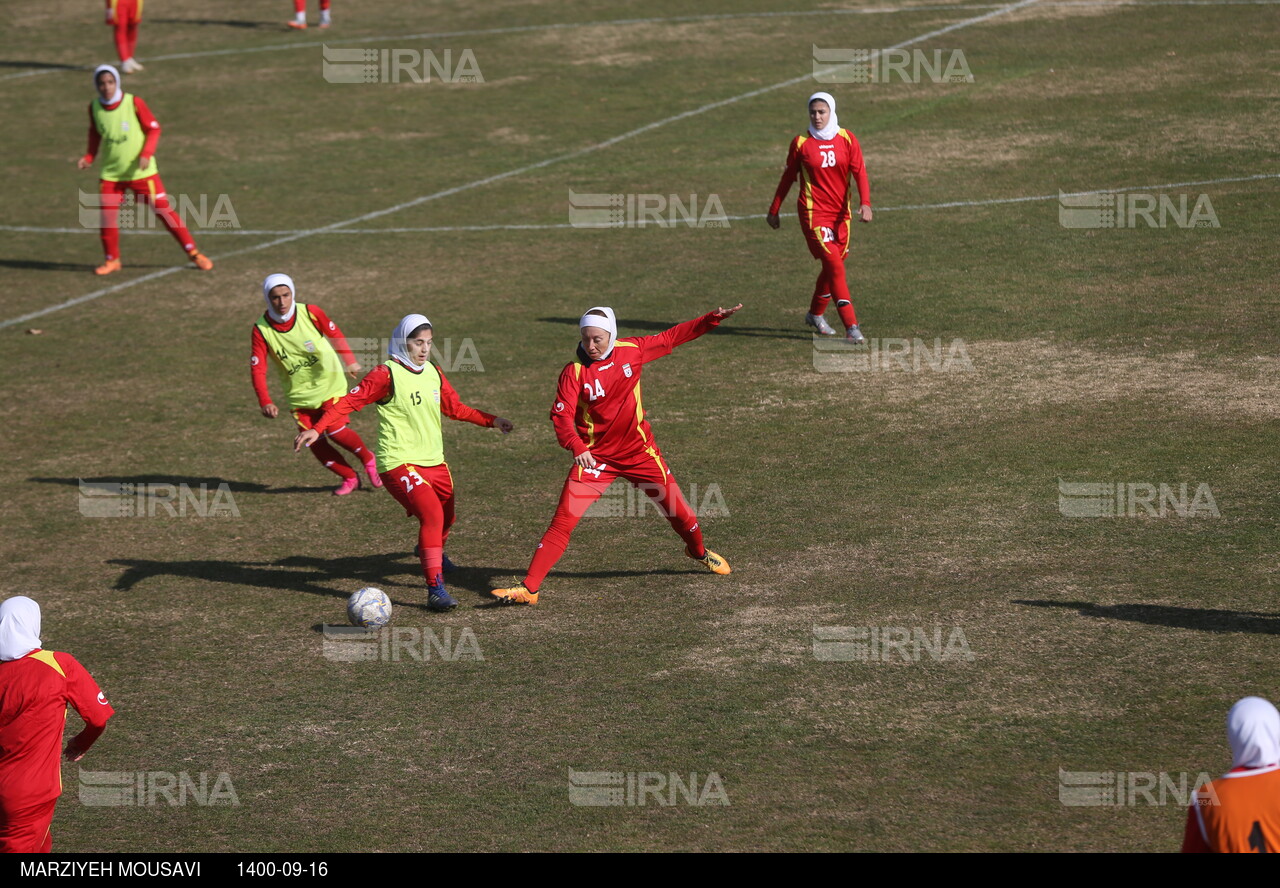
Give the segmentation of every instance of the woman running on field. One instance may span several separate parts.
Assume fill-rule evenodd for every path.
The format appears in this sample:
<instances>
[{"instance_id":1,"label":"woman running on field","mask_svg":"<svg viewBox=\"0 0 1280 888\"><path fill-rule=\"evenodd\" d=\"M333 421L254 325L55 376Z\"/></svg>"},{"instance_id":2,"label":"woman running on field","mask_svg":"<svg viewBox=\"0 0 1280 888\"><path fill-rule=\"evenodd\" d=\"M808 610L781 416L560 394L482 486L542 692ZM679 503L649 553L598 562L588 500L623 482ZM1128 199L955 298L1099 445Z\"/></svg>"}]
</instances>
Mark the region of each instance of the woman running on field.
<instances>
[{"instance_id":1,"label":"woman running on field","mask_svg":"<svg viewBox=\"0 0 1280 888\"><path fill-rule=\"evenodd\" d=\"M465 406L440 370L428 360L433 338L432 324L420 313L404 316L393 332L388 348L390 359L369 372L351 392L326 408L319 421L295 437L295 452L316 442L320 434L345 423L347 415L372 403L377 405L379 420L377 458L384 484L408 514L421 522L417 550L428 589L427 608L437 611L448 610L458 604L446 590L443 581L443 549L456 514L452 476L444 459L441 431L441 415L510 433L514 426L509 420Z\"/></svg>"},{"instance_id":2,"label":"woman running on field","mask_svg":"<svg viewBox=\"0 0 1280 888\"><path fill-rule=\"evenodd\" d=\"M262 415L274 419L279 415L279 408L271 401L266 378L268 353L284 381L289 408L300 429L310 428L321 418L324 408L334 403L347 392L347 383L343 370L353 378L361 370L341 330L317 305L297 303L294 282L287 274L271 274L263 282L263 295L268 307L253 327L251 342L251 377ZM362 464L371 485L376 488L382 486L374 456L354 429L344 423L328 432L309 449L319 462L342 479L333 495L348 495L360 486L360 477L334 447L333 442L352 453Z\"/></svg>"},{"instance_id":3,"label":"woman running on field","mask_svg":"<svg viewBox=\"0 0 1280 888\"><path fill-rule=\"evenodd\" d=\"M94 271L99 275L114 273L122 268L119 247L119 211L124 195L131 191L135 193L139 202L149 202L158 216L195 265L203 271L211 270L214 264L197 250L193 237L170 206L154 157L161 130L160 125L141 98L123 92L119 73L112 65L101 65L94 71L94 83L99 96L89 105L88 151L78 162L79 170L90 168L100 153L102 162L99 187L101 214L101 239L106 261Z\"/></svg>"},{"instance_id":4,"label":"woman running on field","mask_svg":"<svg viewBox=\"0 0 1280 888\"><path fill-rule=\"evenodd\" d=\"M724 559L704 546L697 517L682 495L646 420L639 386L644 365L667 355L677 346L702 336L743 307L739 304L731 309L721 308L655 335L617 339L617 322L612 308L592 307L579 321L581 339L575 360L564 367L550 415L560 445L573 454L574 463L565 482L554 517L537 547L523 583L491 592L502 604L536 605L543 580L567 548L572 531L588 509L619 476L646 492L686 545L685 553L716 574L727 575L731 569Z\"/></svg>"},{"instance_id":5,"label":"woman running on field","mask_svg":"<svg viewBox=\"0 0 1280 888\"><path fill-rule=\"evenodd\" d=\"M834 99L829 93L819 92L809 97L808 108L810 123L807 135L799 135L791 143L785 168L766 218L772 229L778 229L780 205L798 176L802 181L797 204L800 222L810 253L822 263L805 322L821 335L835 335L836 331L826 321L824 315L832 295L849 341L859 345L866 340L860 331L846 280L845 259L848 253L851 215L850 177L856 182L860 203L858 216L864 224L872 221L868 179L859 142L848 130L839 127Z\"/></svg>"}]
</instances>

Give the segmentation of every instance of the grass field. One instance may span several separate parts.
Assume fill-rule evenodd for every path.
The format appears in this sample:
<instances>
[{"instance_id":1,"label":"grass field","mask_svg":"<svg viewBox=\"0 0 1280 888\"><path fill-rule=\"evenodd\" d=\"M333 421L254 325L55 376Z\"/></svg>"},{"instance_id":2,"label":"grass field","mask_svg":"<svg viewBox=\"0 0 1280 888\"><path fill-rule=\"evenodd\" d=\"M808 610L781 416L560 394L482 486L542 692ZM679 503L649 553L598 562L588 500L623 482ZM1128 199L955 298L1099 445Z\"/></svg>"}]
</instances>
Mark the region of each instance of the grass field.
<instances>
[{"instance_id":1,"label":"grass field","mask_svg":"<svg viewBox=\"0 0 1280 888\"><path fill-rule=\"evenodd\" d=\"M172 271L182 257L167 234L123 237L125 271L99 280L97 231L79 229L77 192L97 181L73 163L84 150L90 66L115 58L92 3L50 0L5 7L0 80L8 186L0 223L0 348L7 368L0 595L28 594L42 603L46 646L75 653L105 688L119 713L82 765L86 770L229 775L240 805L90 807L77 800L78 767L66 764L53 847L66 851L792 850L1176 850L1185 813L1176 800L1078 808L1061 803L1059 770L1216 776L1230 765L1222 719L1240 696L1280 697L1277 519L1280 352L1275 244L1280 218L1277 4L1034 3L974 22L1000 6L851 3L846 11L803 2L336 3L333 30L286 33L284 0L150 3L138 53L148 70L124 81L161 119L160 171L171 194L229 196L239 227L195 232L215 271ZM262 278L284 270L353 337L384 338L403 314L421 310L456 348L467 339L483 367L449 374L465 402L514 420L512 436L453 422L445 434L460 510L449 548L456 611L429 614L412 546L417 528L383 491L331 497L332 475L290 451L290 422L259 415L246 368ZM647 369L644 403L677 478L723 500L703 530L735 570L727 579L700 573L656 515L584 519L535 609L492 609L485 590L521 577L568 468L547 420L557 372L572 356L579 313L603 301L617 310L623 335L645 334L738 300L747 306L720 329ZM961 349L950 369L866 358L865 370L817 372L828 357L847 370L863 357L818 352L801 321L816 272L791 215L775 233L762 220L810 92L826 88L866 154L876 218L855 230L849 275L865 335ZM322 625L343 623L345 597L368 583L389 590L401 630L473 638L481 657L339 663L322 656ZM484 82L330 84L321 74L322 45L473 53ZM821 84L810 78L814 47L886 49L961 50L974 81ZM78 481L227 485L237 515L93 519L81 515ZM569 228L569 192L717 196L727 227ZM1057 194L1104 189L1209 199L1218 226L1064 227ZM728 804L577 806L571 798L569 771L717 775ZM1214 508L1194 515L1072 517L1060 481L1209 490ZM961 637L969 655L820 660L815 626ZM355 426L372 443L377 420L366 415Z\"/></svg>"}]
</instances>

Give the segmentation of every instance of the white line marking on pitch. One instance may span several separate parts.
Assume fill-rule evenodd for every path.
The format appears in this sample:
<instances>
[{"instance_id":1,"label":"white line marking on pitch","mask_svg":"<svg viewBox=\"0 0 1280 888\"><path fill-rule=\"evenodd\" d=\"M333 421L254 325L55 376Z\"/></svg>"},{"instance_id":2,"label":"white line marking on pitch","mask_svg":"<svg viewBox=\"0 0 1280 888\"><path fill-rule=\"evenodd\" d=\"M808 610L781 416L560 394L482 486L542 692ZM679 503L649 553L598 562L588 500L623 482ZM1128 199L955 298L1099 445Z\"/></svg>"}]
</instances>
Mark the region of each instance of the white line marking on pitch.
<instances>
[{"instance_id":1,"label":"white line marking on pitch","mask_svg":"<svg viewBox=\"0 0 1280 888\"><path fill-rule=\"evenodd\" d=\"M829 68L809 73L695 108L634 129L605 141L504 172L342 221L300 232L210 258L222 260L269 248L385 216L409 208L599 151L649 131L754 97L809 81L817 75L838 70L845 65L836 65ZM175 266L106 288L15 318L0 322L1 329L117 292L131 286L183 270L190 266ZM1015 3L945 26L898 43L884 51L900 49L1033 5L1041 0L1020 0ZM881 51L877 49L870 57L877 58Z\"/></svg>"},{"instance_id":2,"label":"white line marking on pitch","mask_svg":"<svg viewBox=\"0 0 1280 888\"><path fill-rule=\"evenodd\" d=\"M468 36L498 36L542 31L563 30L601 26L683 23L745 19L842 15L873 15L924 12L974 11L1001 9L1001 4L955 4L924 6L894 6L863 9L839 9L712 14L575 22L413 34L384 35L360 38L344 38L274 44L252 47L236 47L147 57L147 63L238 55L312 48L326 44L336 46L387 42L397 40L432 40ZM1170 7L1276 5L1280 0L1044 0L1041 7ZM0 81L73 71L91 71L92 65L33 69L0 76Z\"/></svg>"},{"instance_id":3,"label":"white line marking on pitch","mask_svg":"<svg viewBox=\"0 0 1280 888\"><path fill-rule=\"evenodd\" d=\"M913 211L997 205L1054 200L1064 196L1071 197L1127 192L1143 193L1184 187L1236 183L1280 178L1280 173L1225 178L1066 192L1043 195L956 201L928 204L876 207L875 212ZM578 227L570 223L526 224L376 228L339 228L322 233L340 235L375 235L417 233L454 233L467 232L560 230ZM234 236L276 236L302 234L306 230L249 230L199 229L201 237L213 235ZM27 226L0 226L0 231L52 234L99 234L97 229L75 228L46 228ZM171 237L167 231L121 230L124 235ZM728 221L742 221L765 218L767 214L725 215ZM644 221L634 225L615 227L649 227ZM779 213L780 218L791 218L797 214ZM677 227L654 222L654 227Z\"/></svg>"}]
</instances>

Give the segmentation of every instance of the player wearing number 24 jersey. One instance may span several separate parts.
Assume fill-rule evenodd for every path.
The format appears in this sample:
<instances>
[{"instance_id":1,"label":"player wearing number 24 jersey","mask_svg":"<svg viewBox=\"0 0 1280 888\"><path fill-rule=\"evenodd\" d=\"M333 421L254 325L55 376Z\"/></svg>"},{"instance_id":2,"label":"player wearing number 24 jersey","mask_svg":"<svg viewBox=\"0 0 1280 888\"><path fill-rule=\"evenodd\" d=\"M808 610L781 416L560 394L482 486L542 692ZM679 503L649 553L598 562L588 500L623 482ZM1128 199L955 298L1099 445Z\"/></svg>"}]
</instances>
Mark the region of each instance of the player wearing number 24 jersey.
<instances>
[{"instance_id":1,"label":"player wearing number 24 jersey","mask_svg":"<svg viewBox=\"0 0 1280 888\"><path fill-rule=\"evenodd\" d=\"M670 354L675 347L702 336L741 308L741 304L729 309L721 308L652 336L617 338L617 322L611 307L591 308L579 321L581 340L575 360L562 369L551 416L558 442L575 457L551 523L537 547L524 580L512 587L492 591L501 604L536 605L543 579L565 551L575 525L615 479L621 477L646 493L686 544L686 554L717 574L731 573L726 560L705 548L697 517L684 498L653 435L642 404L641 379L645 364Z\"/></svg>"},{"instance_id":2,"label":"player wearing number 24 jersey","mask_svg":"<svg viewBox=\"0 0 1280 888\"><path fill-rule=\"evenodd\" d=\"M383 483L410 516L418 518L420 525L417 551L428 588L427 607L440 612L456 606L443 583L443 549L455 516L453 480L444 456L441 434L441 416L511 432L513 425L508 420L472 408L462 403L442 372L428 360L433 338L432 324L420 313L404 316L393 332L388 348L390 359L372 370L347 395L326 406L322 417L309 429L304 429L295 439L295 452L312 444L327 430L344 425L346 415L375 403L380 417L376 455Z\"/></svg>"}]
</instances>

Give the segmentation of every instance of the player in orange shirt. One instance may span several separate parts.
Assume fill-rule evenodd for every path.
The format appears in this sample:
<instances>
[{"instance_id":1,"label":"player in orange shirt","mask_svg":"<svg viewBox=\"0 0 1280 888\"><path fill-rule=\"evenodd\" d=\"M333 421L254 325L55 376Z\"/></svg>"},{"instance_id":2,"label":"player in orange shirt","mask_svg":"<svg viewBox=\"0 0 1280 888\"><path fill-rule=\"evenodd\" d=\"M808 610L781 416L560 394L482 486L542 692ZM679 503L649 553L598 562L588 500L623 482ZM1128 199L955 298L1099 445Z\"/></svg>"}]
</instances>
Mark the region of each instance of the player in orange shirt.
<instances>
[{"instance_id":1,"label":"player in orange shirt","mask_svg":"<svg viewBox=\"0 0 1280 888\"><path fill-rule=\"evenodd\" d=\"M86 723L84 729L66 745L65 757L78 762L102 733L114 710L92 677L72 655L43 649L40 636L41 617L38 603L24 596L14 596L0 603L0 852L47 853L52 849L51 823L62 788L59 760L68 704L72 706Z\"/></svg>"},{"instance_id":2,"label":"player in orange shirt","mask_svg":"<svg viewBox=\"0 0 1280 888\"><path fill-rule=\"evenodd\" d=\"M294 0L295 18L287 23L289 27L298 30L304 30L308 27L306 16L306 0ZM330 0L320 0L320 13L321 17L319 26L322 30L331 27L330 8Z\"/></svg>"},{"instance_id":3,"label":"player in orange shirt","mask_svg":"<svg viewBox=\"0 0 1280 888\"><path fill-rule=\"evenodd\" d=\"M866 341L859 327L846 280L845 260L849 249L850 220L852 216L850 178L856 182L860 203L858 217L864 224L872 221L868 178L859 142L851 133L839 126L834 98L829 93L817 92L808 101L810 123L808 134L797 136L791 143L785 168L766 218L774 230L780 228L779 211L783 200L797 178L802 181L797 205L800 222L810 253L822 264L805 321L821 335L835 335L836 331L826 321L824 315L831 298L835 296L837 311L846 330L846 339L858 345Z\"/></svg>"},{"instance_id":4,"label":"player in orange shirt","mask_svg":"<svg viewBox=\"0 0 1280 888\"><path fill-rule=\"evenodd\" d=\"M106 0L106 14L105 23L114 29L114 40L121 63L121 70L125 73L134 73L143 70L143 66L134 58L144 0Z\"/></svg>"},{"instance_id":5,"label":"player in orange shirt","mask_svg":"<svg viewBox=\"0 0 1280 888\"><path fill-rule=\"evenodd\" d=\"M716 574L727 575L731 570L725 559L705 547L696 514L684 498L658 446L644 412L640 387L643 365L670 354L675 347L699 337L742 308L741 304L729 309L721 308L652 336L617 338L617 322L612 308L593 307L579 320L580 338L576 359L563 368L550 415L560 445L573 455L574 463L564 484L553 520L537 546L524 580L511 587L491 591L501 604L536 605L543 579L567 549L571 533L592 503L620 476L644 491L686 544L685 553Z\"/></svg>"},{"instance_id":6,"label":"player in orange shirt","mask_svg":"<svg viewBox=\"0 0 1280 888\"><path fill-rule=\"evenodd\" d=\"M1260 697L1245 697L1232 706L1227 718L1227 735L1233 758L1231 770L1197 793L1187 815L1182 852L1187 853L1221 852L1274 853L1280 850L1280 713L1272 703Z\"/></svg>"}]
</instances>

